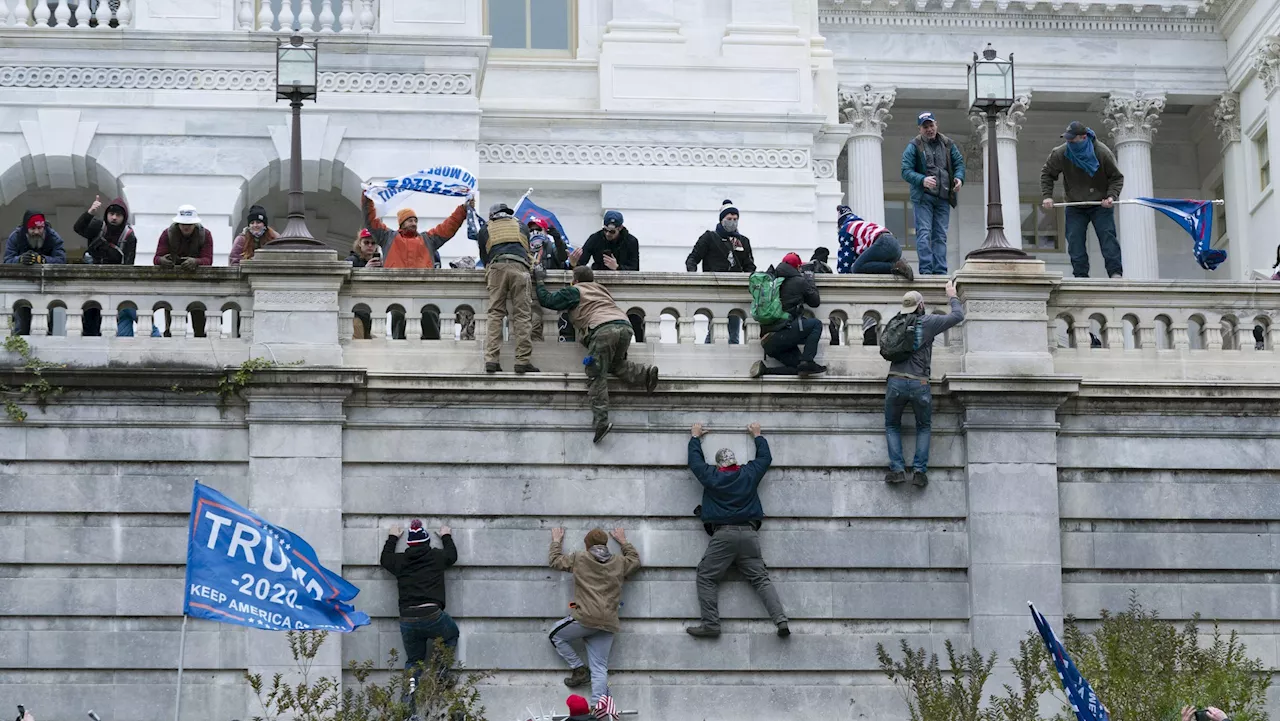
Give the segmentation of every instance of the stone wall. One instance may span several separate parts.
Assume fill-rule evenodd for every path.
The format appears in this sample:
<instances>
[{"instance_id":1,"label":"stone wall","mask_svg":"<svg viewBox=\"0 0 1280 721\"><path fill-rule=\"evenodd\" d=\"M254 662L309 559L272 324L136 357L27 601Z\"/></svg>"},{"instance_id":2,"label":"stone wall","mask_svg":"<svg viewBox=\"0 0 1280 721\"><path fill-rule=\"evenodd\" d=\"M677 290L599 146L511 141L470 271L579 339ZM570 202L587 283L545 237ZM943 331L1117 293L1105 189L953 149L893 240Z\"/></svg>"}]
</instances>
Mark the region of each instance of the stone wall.
<instances>
[{"instance_id":1,"label":"stone wall","mask_svg":"<svg viewBox=\"0 0 1280 721\"><path fill-rule=\"evenodd\" d=\"M485 376L456 358L476 353L475 341L340 341L343 304L374 293L320 261L268 254L245 267L248 283L219 275L210 287L240 303L244 338L140 338L27 337L38 356L79 364L45 372L64 392L22 423L0 422L0 696L25 704L41 719L74 719L91 707L105 718L165 719L173 713L187 513L195 478L309 538L321 559L363 589L356 603L374 623L334 642L319 669L334 673L345 660L380 659L399 642L393 584L376 562L386 527L413 517L453 527L461 558L448 575L449 610L458 619L465 665L496 671L484 690L491 720L513 719L527 707L561 708L565 670L545 636L572 596L572 579L545 567L549 529L563 524L572 551L590 526L626 527L645 565L627 584L611 684L620 706L663 721L906 717L901 697L876 668L875 645L908 642L940 652L945 641L1001 652L1002 664L1030 625L1028 599L1059 622L1066 612L1088 621L1125 604L1131 589L1170 620L1202 614L1244 634L1251 652L1275 669L1280 613L1273 591L1274 526L1280 513L1269 489L1280 477L1280 385L1272 350L1229 350L1219 337L1192 349L1185 325L1167 350L1148 345L1147 313L1222 315L1274 304L1267 289L1223 284L1210 302L1185 288L1065 283L1036 266L968 264L959 277L969 318L951 343L935 348L933 445L928 489L884 485L883 371L860 346L823 346L843 372L818 380L733 378L752 346L643 343L636 350L671 367L655 395L614 392L614 434L593 446L583 384L566 343L540 354L545 372L536 377ZM684 465L689 425L710 423L707 450L727 446L749 459L748 421L762 423L776 460L762 487L764 552L792 622L792 638L778 639L749 587L733 574L723 586L724 636L708 643L685 635L697 615L693 575L707 538L692 513L700 491ZM189 624L184 719L232 719L255 713L240 674L284 668L282 636L194 620ZM1127 311L1141 317L1131 350L1108 325L1105 348L1049 346L1049 320L1063 311L1085 319L1097 309L1113 324ZM88 270L55 270L42 284L26 269L5 269L0 284L8 305L40 288L65 299ZM240 396L219 397L225 359L274 355L304 364L258 371ZM821 281L831 306L852 312L874 294L884 303L902 290L841 278ZM693 306L707 289L675 290L660 276L615 283L620 298L685 295ZM153 292L192 294L203 281L156 281ZM30 375L11 368L0 381L12 386ZM456 290L426 282L442 298ZM418 362L379 359L392 351Z\"/></svg>"}]
</instances>

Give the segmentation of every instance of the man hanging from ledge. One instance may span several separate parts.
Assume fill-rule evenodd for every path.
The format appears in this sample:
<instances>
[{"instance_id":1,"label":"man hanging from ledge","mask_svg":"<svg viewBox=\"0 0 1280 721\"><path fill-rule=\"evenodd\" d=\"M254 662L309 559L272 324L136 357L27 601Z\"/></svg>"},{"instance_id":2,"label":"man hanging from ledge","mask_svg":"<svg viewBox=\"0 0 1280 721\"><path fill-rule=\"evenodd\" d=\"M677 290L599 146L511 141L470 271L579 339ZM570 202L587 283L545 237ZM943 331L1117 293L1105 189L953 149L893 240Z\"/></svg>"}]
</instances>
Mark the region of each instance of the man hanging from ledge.
<instances>
[{"instance_id":1,"label":"man hanging from ledge","mask_svg":"<svg viewBox=\"0 0 1280 721\"><path fill-rule=\"evenodd\" d=\"M374 203L366 196L362 195L362 207L366 218L365 226L372 234L382 250L384 259L383 263L385 268L436 268L439 264L439 248L452 239L464 223L467 213L467 203L460 204L446 219L425 234L418 233L418 219L414 210L402 207L396 214L398 230L389 228L379 217Z\"/></svg>"},{"instance_id":2,"label":"man hanging from ledge","mask_svg":"<svg viewBox=\"0 0 1280 721\"><path fill-rule=\"evenodd\" d=\"M764 515L757 489L772 461L769 446L758 423L751 423L747 428L755 442L756 458L744 466L739 466L732 450L724 447L715 454L715 467L705 463L701 439L705 432L701 423L692 426L688 450L688 466L703 487L702 502L695 510L711 540L697 568L696 578L701 624L685 629L690 635L701 638L715 638L721 634L718 607L718 584L735 565L761 598L780 638L790 636L789 624L778 595L769 577L761 552L758 533Z\"/></svg>"},{"instance_id":3,"label":"man hanging from ledge","mask_svg":"<svg viewBox=\"0 0 1280 721\"><path fill-rule=\"evenodd\" d=\"M590 350L583 363L589 380L588 390L592 411L595 434L593 442L599 443L612 428L609 418L608 377L612 373L631 385L642 386L651 394L656 387L659 373L657 366L644 366L627 360L628 348L633 338L631 322L603 285L595 282L593 270L585 265L573 269L573 284L554 293L548 292L544 286L547 271L538 265L533 271L537 286L537 297L542 306L554 310L568 310L577 337Z\"/></svg>"}]
</instances>

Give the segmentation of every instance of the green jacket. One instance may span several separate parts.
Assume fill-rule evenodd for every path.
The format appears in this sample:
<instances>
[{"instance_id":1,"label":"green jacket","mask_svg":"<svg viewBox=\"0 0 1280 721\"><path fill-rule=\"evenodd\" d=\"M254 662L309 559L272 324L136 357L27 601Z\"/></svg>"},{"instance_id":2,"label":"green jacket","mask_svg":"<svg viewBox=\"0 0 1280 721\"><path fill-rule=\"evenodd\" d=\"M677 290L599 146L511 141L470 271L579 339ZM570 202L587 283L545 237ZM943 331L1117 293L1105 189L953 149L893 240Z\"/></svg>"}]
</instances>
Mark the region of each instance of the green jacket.
<instances>
[{"instance_id":1,"label":"green jacket","mask_svg":"<svg viewBox=\"0 0 1280 721\"><path fill-rule=\"evenodd\" d=\"M1107 197L1119 200L1125 179L1118 167L1113 152L1100 141L1094 140L1094 146L1099 168L1095 175L1089 176L1066 157L1066 144L1059 145L1051 152L1042 169L1041 178L1041 198L1052 198L1057 178L1062 175L1066 202L1100 201Z\"/></svg>"},{"instance_id":2,"label":"green jacket","mask_svg":"<svg viewBox=\"0 0 1280 721\"><path fill-rule=\"evenodd\" d=\"M910 196L913 204L919 204L925 192L924 183L927 169L926 158L919 148L923 140L918 135L908 143L901 160L901 178L910 185ZM952 179L966 180L966 168L962 153L950 138L940 133L937 137L949 148L950 172Z\"/></svg>"},{"instance_id":3,"label":"green jacket","mask_svg":"<svg viewBox=\"0 0 1280 721\"><path fill-rule=\"evenodd\" d=\"M560 311L569 311L569 319L575 328L580 342L585 346L590 347L591 338L599 327L613 323L623 323L630 327L630 321L624 312L617 306L608 290L604 286L593 282L567 286L552 293L548 291L542 281L538 281L536 288L538 302L545 308Z\"/></svg>"}]
</instances>

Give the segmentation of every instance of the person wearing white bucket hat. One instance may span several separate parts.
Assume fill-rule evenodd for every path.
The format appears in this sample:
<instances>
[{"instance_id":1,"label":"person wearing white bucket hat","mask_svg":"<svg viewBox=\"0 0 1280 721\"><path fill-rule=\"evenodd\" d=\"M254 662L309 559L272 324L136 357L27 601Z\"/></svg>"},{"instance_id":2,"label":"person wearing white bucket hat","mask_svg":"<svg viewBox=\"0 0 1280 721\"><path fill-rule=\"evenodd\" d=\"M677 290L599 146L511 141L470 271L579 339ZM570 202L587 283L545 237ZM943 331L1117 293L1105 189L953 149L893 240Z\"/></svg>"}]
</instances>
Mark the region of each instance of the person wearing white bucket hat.
<instances>
[{"instance_id":1,"label":"person wearing white bucket hat","mask_svg":"<svg viewBox=\"0 0 1280 721\"><path fill-rule=\"evenodd\" d=\"M198 266L211 266L213 258L213 238L211 232L204 227L195 207L191 205L181 205L171 224L160 236L153 263L167 269L179 268L189 272L196 270Z\"/></svg>"}]
</instances>

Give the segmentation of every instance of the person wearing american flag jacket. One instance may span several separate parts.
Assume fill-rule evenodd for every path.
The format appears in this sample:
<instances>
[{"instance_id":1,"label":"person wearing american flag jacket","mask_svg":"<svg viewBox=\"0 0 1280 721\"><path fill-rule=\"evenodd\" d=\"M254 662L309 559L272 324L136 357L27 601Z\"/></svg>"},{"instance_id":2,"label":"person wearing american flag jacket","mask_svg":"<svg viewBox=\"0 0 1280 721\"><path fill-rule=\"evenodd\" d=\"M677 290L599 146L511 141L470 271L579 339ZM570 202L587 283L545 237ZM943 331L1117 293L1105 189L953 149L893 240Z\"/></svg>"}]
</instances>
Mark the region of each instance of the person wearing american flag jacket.
<instances>
[{"instance_id":1,"label":"person wearing american flag jacket","mask_svg":"<svg viewBox=\"0 0 1280 721\"><path fill-rule=\"evenodd\" d=\"M838 239L839 243L837 272L843 274L895 274L911 282L914 276L911 266L902 258L902 246L887 228L857 216L848 205L839 205L837 209L838 217Z\"/></svg>"}]
</instances>

